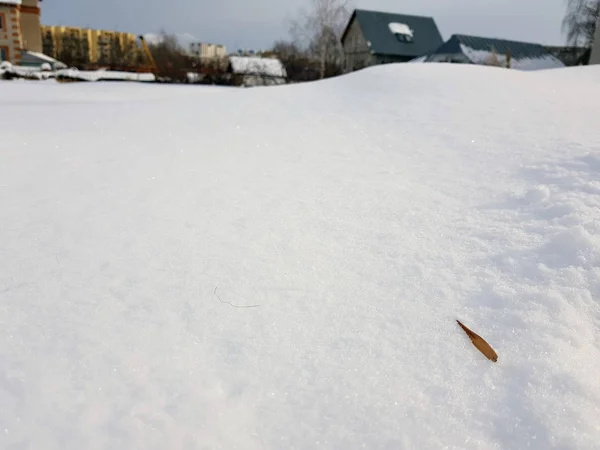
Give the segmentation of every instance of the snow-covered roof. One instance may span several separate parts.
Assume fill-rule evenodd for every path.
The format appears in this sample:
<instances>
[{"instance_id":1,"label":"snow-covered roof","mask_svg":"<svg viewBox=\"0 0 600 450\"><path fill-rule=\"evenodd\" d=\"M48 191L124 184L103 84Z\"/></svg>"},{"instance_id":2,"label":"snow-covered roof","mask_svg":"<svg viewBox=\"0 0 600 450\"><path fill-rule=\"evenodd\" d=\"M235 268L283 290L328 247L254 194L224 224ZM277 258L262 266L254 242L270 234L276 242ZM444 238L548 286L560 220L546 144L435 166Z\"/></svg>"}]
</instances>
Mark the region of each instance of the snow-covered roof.
<instances>
[{"instance_id":1,"label":"snow-covered roof","mask_svg":"<svg viewBox=\"0 0 600 450\"><path fill-rule=\"evenodd\" d=\"M30 51L27 51L27 53L31 55L44 61L53 63L58 62L57 60L49 56L42 53Z\"/></svg>"},{"instance_id":2,"label":"snow-covered roof","mask_svg":"<svg viewBox=\"0 0 600 450\"><path fill-rule=\"evenodd\" d=\"M510 68L521 70L537 70L550 69L564 67L564 65L560 60L549 53L534 56L510 57ZM503 67L507 66L507 59L506 55L501 53L483 50L476 50L461 43L461 50L473 64L492 65L497 65Z\"/></svg>"},{"instance_id":3,"label":"snow-covered roof","mask_svg":"<svg viewBox=\"0 0 600 450\"><path fill-rule=\"evenodd\" d=\"M253 74L274 77L285 77L287 76L285 68L279 59L270 58L235 56L230 56L229 59L231 66L233 72L237 74Z\"/></svg>"},{"instance_id":4,"label":"snow-covered roof","mask_svg":"<svg viewBox=\"0 0 600 450\"><path fill-rule=\"evenodd\" d=\"M564 67L564 63L556 57L540 44L493 38L455 34L446 42L428 55L426 62L438 62L442 59L447 61L506 67L508 54L510 57L510 68L521 70L538 70Z\"/></svg>"},{"instance_id":5,"label":"snow-covered roof","mask_svg":"<svg viewBox=\"0 0 600 450\"><path fill-rule=\"evenodd\" d=\"M406 35L414 38L413 31L407 24L401 23L393 22L388 24L388 26L390 30L393 34L397 34Z\"/></svg>"},{"instance_id":6,"label":"snow-covered roof","mask_svg":"<svg viewBox=\"0 0 600 450\"><path fill-rule=\"evenodd\" d=\"M0 0L0 4L7 4L16 5L20 5L22 4L22 0Z\"/></svg>"},{"instance_id":7,"label":"snow-covered roof","mask_svg":"<svg viewBox=\"0 0 600 450\"><path fill-rule=\"evenodd\" d=\"M63 63L49 56L39 52L29 51L24 51L22 57L22 58L27 59L31 59L35 60L42 61L53 64L54 65L61 65L66 67L67 66Z\"/></svg>"}]
</instances>

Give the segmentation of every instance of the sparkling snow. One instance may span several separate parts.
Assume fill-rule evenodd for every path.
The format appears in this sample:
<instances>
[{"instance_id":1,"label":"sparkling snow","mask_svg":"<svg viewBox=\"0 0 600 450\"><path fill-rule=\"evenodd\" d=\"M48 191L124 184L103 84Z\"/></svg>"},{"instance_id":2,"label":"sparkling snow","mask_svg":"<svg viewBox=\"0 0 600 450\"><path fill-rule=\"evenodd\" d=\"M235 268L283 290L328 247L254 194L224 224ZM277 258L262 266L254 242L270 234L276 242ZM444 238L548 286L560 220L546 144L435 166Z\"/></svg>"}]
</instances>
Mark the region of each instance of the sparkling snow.
<instances>
[{"instance_id":1,"label":"sparkling snow","mask_svg":"<svg viewBox=\"0 0 600 450\"><path fill-rule=\"evenodd\" d=\"M317 83L245 90L119 83L0 82L0 448L5 449L442 449L595 449L600 439L600 148L596 124L600 88L598 67L532 72L505 71L487 67L433 63L384 66ZM454 321L458 318L487 340L500 355L495 365L478 353Z\"/></svg>"}]
</instances>

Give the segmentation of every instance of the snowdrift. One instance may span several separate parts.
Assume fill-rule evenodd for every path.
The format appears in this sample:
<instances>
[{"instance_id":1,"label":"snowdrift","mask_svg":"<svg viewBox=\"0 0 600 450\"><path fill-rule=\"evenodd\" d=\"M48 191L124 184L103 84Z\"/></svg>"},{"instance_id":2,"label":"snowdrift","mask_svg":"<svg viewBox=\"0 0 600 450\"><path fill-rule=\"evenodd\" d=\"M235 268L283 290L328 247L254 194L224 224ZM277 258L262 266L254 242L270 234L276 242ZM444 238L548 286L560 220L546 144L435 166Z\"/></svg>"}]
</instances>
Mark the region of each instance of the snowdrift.
<instances>
[{"instance_id":1,"label":"snowdrift","mask_svg":"<svg viewBox=\"0 0 600 450\"><path fill-rule=\"evenodd\" d=\"M61 69L56 72L56 76L57 80L62 81L99 82L97 81L131 81L152 82L156 80L155 74L149 73L125 72L101 69L92 71L83 71L71 68L69 69Z\"/></svg>"},{"instance_id":2,"label":"snowdrift","mask_svg":"<svg viewBox=\"0 0 600 450\"><path fill-rule=\"evenodd\" d=\"M126 448L359 449L595 449L600 439L600 181L600 143L597 126L600 70L594 67L528 73L476 66L411 64L374 68L323 82L246 90L134 84L0 84L0 360L0 448L87 449ZM499 355L497 363L489 360L472 345L457 319L485 339Z\"/></svg>"}]
</instances>

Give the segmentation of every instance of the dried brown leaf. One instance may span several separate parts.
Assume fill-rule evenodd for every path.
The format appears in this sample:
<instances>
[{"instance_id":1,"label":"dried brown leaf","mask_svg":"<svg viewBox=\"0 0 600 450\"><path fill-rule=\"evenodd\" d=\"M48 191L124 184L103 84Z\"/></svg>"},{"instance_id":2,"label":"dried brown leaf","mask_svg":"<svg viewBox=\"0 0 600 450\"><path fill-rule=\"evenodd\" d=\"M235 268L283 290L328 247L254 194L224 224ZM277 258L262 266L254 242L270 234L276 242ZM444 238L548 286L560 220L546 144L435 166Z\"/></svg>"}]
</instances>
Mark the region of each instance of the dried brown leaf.
<instances>
[{"instance_id":1,"label":"dried brown leaf","mask_svg":"<svg viewBox=\"0 0 600 450\"><path fill-rule=\"evenodd\" d=\"M459 325L465 332L470 339L474 346L485 356L490 360L497 363L498 358L497 354L491 346L481 337L472 331L463 324L458 320L456 321Z\"/></svg>"}]
</instances>

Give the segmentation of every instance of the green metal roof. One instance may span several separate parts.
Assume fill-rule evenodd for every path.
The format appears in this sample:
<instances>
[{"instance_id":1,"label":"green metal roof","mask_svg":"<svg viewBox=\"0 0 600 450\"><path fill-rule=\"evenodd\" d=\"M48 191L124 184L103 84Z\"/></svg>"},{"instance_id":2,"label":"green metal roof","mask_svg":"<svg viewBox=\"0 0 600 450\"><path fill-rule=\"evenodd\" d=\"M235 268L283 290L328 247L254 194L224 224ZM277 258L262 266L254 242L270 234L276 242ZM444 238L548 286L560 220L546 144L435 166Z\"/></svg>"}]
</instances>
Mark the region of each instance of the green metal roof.
<instances>
[{"instance_id":1,"label":"green metal roof","mask_svg":"<svg viewBox=\"0 0 600 450\"><path fill-rule=\"evenodd\" d=\"M493 49L500 54L505 54L510 51L511 56L518 59L527 58L540 58L550 56L550 52L540 44L523 42L501 39L456 34L452 36L460 43L474 50L489 51Z\"/></svg>"},{"instance_id":2,"label":"green metal roof","mask_svg":"<svg viewBox=\"0 0 600 450\"><path fill-rule=\"evenodd\" d=\"M553 55L549 50L539 44L492 38L462 35L456 34L435 50L426 55L425 62L434 62L438 61L439 56L445 57L452 55L475 64L481 64L484 57L493 51L502 59L509 53L513 62L511 67L526 70L533 70L564 67L564 63Z\"/></svg>"},{"instance_id":3,"label":"green metal roof","mask_svg":"<svg viewBox=\"0 0 600 450\"><path fill-rule=\"evenodd\" d=\"M434 50L444 42L433 18L429 17L389 13L385 12L355 9L342 36L342 42L348 30L354 19L356 19L365 38L374 54L413 57L425 54ZM413 32L413 42L400 42L389 28L390 23L406 24Z\"/></svg>"}]
</instances>

